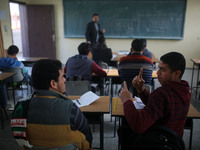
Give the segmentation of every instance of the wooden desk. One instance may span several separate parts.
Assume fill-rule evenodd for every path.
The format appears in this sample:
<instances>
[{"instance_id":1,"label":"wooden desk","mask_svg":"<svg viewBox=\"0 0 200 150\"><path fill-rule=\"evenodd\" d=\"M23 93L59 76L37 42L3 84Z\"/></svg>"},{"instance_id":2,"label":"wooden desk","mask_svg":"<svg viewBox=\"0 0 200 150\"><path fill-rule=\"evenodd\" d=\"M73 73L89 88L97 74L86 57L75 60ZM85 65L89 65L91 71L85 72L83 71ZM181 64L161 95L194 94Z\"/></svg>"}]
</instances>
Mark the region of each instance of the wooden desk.
<instances>
[{"instance_id":1,"label":"wooden desk","mask_svg":"<svg viewBox=\"0 0 200 150\"><path fill-rule=\"evenodd\" d=\"M200 113L194 108L192 104L190 104L189 110L187 116L188 119L187 119L186 123L188 120L190 122L192 123L187 124L187 123L185 125L186 129L188 129L189 128L191 133L190 136L189 149L191 149L192 143L191 145L192 141L192 137L193 125L193 119L200 119ZM123 105L120 99L120 98L115 97L115 98L112 99L112 105L113 103L112 112L112 116L120 117L120 119L124 119L124 116ZM115 125L115 132L116 130L116 123ZM121 126L120 124L119 122L119 126ZM118 145L119 146L120 146L119 142Z\"/></svg>"},{"instance_id":2,"label":"wooden desk","mask_svg":"<svg viewBox=\"0 0 200 150\"><path fill-rule=\"evenodd\" d=\"M114 97L112 100L113 107L112 108L112 115L115 116L124 116L123 105L120 99L121 98ZM189 111L187 117L190 118L200 118L200 113L196 110L192 104L190 104Z\"/></svg>"},{"instance_id":3,"label":"wooden desk","mask_svg":"<svg viewBox=\"0 0 200 150\"><path fill-rule=\"evenodd\" d=\"M191 81L191 88L190 86L191 90L196 87L193 87L193 83L194 69L196 65L198 69L197 78L196 89L195 93L195 97L197 100L198 86L199 75L200 65L200 59L191 59L191 60L193 63L192 78Z\"/></svg>"},{"instance_id":4,"label":"wooden desk","mask_svg":"<svg viewBox=\"0 0 200 150\"><path fill-rule=\"evenodd\" d=\"M81 110L85 115L88 120L89 123L95 124L99 124L100 126L100 149L103 149L104 147L104 114L106 113L110 113L110 97L108 96L102 96L97 100L93 102L93 103L88 106L85 106L80 108ZM80 98L80 96L68 96L68 98L73 100L76 99ZM95 115L95 119L94 117L90 117L90 115L90 114ZM93 121L96 120L98 121ZM87 115L88 113L89 115Z\"/></svg>"},{"instance_id":5,"label":"wooden desk","mask_svg":"<svg viewBox=\"0 0 200 150\"><path fill-rule=\"evenodd\" d=\"M119 52L112 52L113 55L116 55L116 57L110 61L120 61L121 58L125 56L128 56L126 55L121 55L117 53ZM158 63L159 62L159 58L158 60L152 52L152 60L154 63Z\"/></svg>"},{"instance_id":6,"label":"wooden desk","mask_svg":"<svg viewBox=\"0 0 200 150\"><path fill-rule=\"evenodd\" d=\"M46 57L18 57L18 60L24 62L33 62L37 61L41 59L49 59Z\"/></svg>"},{"instance_id":7,"label":"wooden desk","mask_svg":"<svg viewBox=\"0 0 200 150\"><path fill-rule=\"evenodd\" d=\"M32 65L37 61L43 59L49 59L46 57L18 57L18 60L23 62L25 66L29 66L31 64Z\"/></svg>"},{"instance_id":8,"label":"wooden desk","mask_svg":"<svg viewBox=\"0 0 200 150\"><path fill-rule=\"evenodd\" d=\"M0 82L1 82L9 78L14 76L16 73L12 72L2 72L2 74L0 74Z\"/></svg>"},{"instance_id":9,"label":"wooden desk","mask_svg":"<svg viewBox=\"0 0 200 150\"><path fill-rule=\"evenodd\" d=\"M119 77L118 70L119 69L108 69L110 70L106 69L103 69L106 73L108 70L107 77ZM158 71L154 70L153 69L152 78L157 78L157 74L155 73Z\"/></svg>"},{"instance_id":10,"label":"wooden desk","mask_svg":"<svg viewBox=\"0 0 200 150\"><path fill-rule=\"evenodd\" d=\"M81 107L80 108L82 112L88 112L103 113L109 113L110 111L109 107L110 103L110 100L109 102L110 97L108 96L102 96L97 100L95 101L91 104L87 106ZM72 100L80 98L80 96L68 96L68 98Z\"/></svg>"}]
</instances>

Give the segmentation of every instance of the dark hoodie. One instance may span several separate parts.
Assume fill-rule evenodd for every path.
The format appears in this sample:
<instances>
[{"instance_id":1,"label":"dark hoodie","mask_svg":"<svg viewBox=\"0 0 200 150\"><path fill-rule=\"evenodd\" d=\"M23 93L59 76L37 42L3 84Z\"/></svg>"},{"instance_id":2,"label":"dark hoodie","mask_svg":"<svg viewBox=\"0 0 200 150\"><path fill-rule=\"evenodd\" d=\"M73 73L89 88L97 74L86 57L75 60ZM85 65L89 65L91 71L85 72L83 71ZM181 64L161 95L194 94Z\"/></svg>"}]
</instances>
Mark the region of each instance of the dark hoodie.
<instances>
[{"instance_id":1,"label":"dark hoodie","mask_svg":"<svg viewBox=\"0 0 200 150\"><path fill-rule=\"evenodd\" d=\"M175 131L182 137L183 135L183 131L189 108L191 96L191 94L189 86L187 82L182 80L181 82L169 82L160 87L150 94L146 90L142 93L140 95L141 98L145 105L146 105L142 110L138 111L134 106L132 101L130 100L124 103L124 111L126 119L128 122L133 131L137 133L142 133L144 132L150 127L154 124L161 125L165 126Z\"/></svg>"}]
</instances>

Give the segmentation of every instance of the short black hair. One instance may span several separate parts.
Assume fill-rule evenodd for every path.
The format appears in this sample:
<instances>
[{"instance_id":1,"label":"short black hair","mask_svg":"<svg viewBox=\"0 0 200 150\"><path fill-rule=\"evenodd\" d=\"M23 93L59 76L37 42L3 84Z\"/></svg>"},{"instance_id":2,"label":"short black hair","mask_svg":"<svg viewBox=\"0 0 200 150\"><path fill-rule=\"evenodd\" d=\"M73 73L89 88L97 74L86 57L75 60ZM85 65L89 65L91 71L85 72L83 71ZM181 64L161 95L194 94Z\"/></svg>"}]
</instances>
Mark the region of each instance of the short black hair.
<instances>
[{"instance_id":1,"label":"short black hair","mask_svg":"<svg viewBox=\"0 0 200 150\"><path fill-rule=\"evenodd\" d=\"M89 55L88 54L91 50L91 45L88 43L85 42L81 43L78 47L79 54L85 55Z\"/></svg>"},{"instance_id":2,"label":"short black hair","mask_svg":"<svg viewBox=\"0 0 200 150\"><path fill-rule=\"evenodd\" d=\"M62 63L58 60L44 59L42 59L38 61L34 64L32 71L32 76L31 74L32 79L32 83L34 88L36 89L40 89L47 90L49 89L51 80L58 82L59 74L59 70L63 69L62 68Z\"/></svg>"},{"instance_id":3,"label":"short black hair","mask_svg":"<svg viewBox=\"0 0 200 150\"><path fill-rule=\"evenodd\" d=\"M179 70L181 71L180 78L181 79L183 75L185 70L186 62L184 57L181 53L175 52L170 52L166 54L162 56L161 56L160 60L164 63L167 64L172 72Z\"/></svg>"},{"instance_id":4,"label":"short black hair","mask_svg":"<svg viewBox=\"0 0 200 150\"><path fill-rule=\"evenodd\" d=\"M144 47L146 47L147 43L147 40L145 39L141 39L143 42Z\"/></svg>"},{"instance_id":5,"label":"short black hair","mask_svg":"<svg viewBox=\"0 0 200 150\"><path fill-rule=\"evenodd\" d=\"M14 55L18 53L19 51L18 47L14 45L11 45L8 49L7 53L10 55Z\"/></svg>"},{"instance_id":6,"label":"short black hair","mask_svg":"<svg viewBox=\"0 0 200 150\"><path fill-rule=\"evenodd\" d=\"M144 48L143 40L139 39L136 39L132 41L131 46L133 50L137 52L141 52Z\"/></svg>"},{"instance_id":7,"label":"short black hair","mask_svg":"<svg viewBox=\"0 0 200 150\"><path fill-rule=\"evenodd\" d=\"M95 12L92 16L92 17L96 16L100 16L96 13Z\"/></svg>"},{"instance_id":8,"label":"short black hair","mask_svg":"<svg viewBox=\"0 0 200 150\"><path fill-rule=\"evenodd\" d=\"M104 36L100 36L98 40L98 42L102 44L103 43L105 42L105 37Z\"/></svg>"}]
</instances>

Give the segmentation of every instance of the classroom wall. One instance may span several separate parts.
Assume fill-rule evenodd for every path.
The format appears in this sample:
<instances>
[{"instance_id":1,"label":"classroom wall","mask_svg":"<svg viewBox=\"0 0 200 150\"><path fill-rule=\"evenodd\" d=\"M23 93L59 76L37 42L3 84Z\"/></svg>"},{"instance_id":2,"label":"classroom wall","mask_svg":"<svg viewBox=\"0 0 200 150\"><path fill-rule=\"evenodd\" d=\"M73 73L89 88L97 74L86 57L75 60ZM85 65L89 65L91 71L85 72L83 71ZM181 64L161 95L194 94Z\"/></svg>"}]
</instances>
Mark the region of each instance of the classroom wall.
<instances>
[{"instance_id":1,"label":"classroom wall","mask_svg":"<svg viewBox=\"0 0 200 150\"><path fill-rule=\"evenodd\" d=\"M10 18L9 5L9 1L7 0L1 0L0 3L0 9L1 13L5 14L5 16L4 15L2 16L6 18L4 18L0 20L2 33L3 37L4 44L4 48L7 49L12 43L12 34L11 27Z\"/></svg>"},{"instance_id":2,"label":"classroom wall","mask_svg":"<svg viewBox=\"0 0 200 150\"><path fill-rule=\"evenodd\" d=\"M182 40L148 40L147 48L154 53L157 58L168 52L173 51L177 51L181 53L185 56L187 63L187 68L192 67L191 58L200 58L200 18L200 0L187 0L186 16L185 20L184 39ZM77 54L77 46L86 39L82 38L75 39L71 38L64 38L64 30L63 15L63 11L62 0L28 0L30 1L22 0L17 0L22 2L24 1L30 4L50 4L54 5L55 11L55 21L56 41L57 59L60 59L64 64L68 58L76 54ZM107 39L107 43L108 47L112 48L113 51L125 50L129 50L131 45L132 39ZM11 37L9 34L7 37L5 33L3 35L4 41L6 41L6 45L11 42ZM5 7L0 6L0 10L7 7L8 0L2 0L1 0L0 4L3 2ZM104 16L100 16L100 18Z\"/></svg>"}]
</instances>

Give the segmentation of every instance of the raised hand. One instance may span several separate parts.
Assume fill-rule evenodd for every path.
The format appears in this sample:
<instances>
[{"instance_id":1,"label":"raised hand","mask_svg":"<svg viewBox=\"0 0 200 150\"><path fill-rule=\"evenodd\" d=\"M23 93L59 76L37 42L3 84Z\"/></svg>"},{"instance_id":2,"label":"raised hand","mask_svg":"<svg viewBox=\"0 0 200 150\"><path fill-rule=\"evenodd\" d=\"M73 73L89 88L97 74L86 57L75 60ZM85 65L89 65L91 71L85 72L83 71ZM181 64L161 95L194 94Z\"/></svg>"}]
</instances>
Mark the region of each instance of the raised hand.
<instances>
[{"instance_id":1,"label":"raised hand","mask_svg":"<svg viewBox=\"0 0 200 150\"><path fill-rule=\"evenodd\" d=\"M142 76L143 72L143 68L141 68L138 76L134 76L136 77L132 80L133 87L140 93L143 89L145 81L143 80Z\"/></svg>"},{"instance_id":2,"label":"raised hand","mask_svg":"<svg viewBox=\"0 0 200 150\"><path fill-rule=\"evenodd\" d=\"M128 100L132 100L132 95L128 90L126 81L123 82L124 86L121 90L119 94L119 98L121 99L122 103L124 103Z\"/></svg>"}]
</instances>

